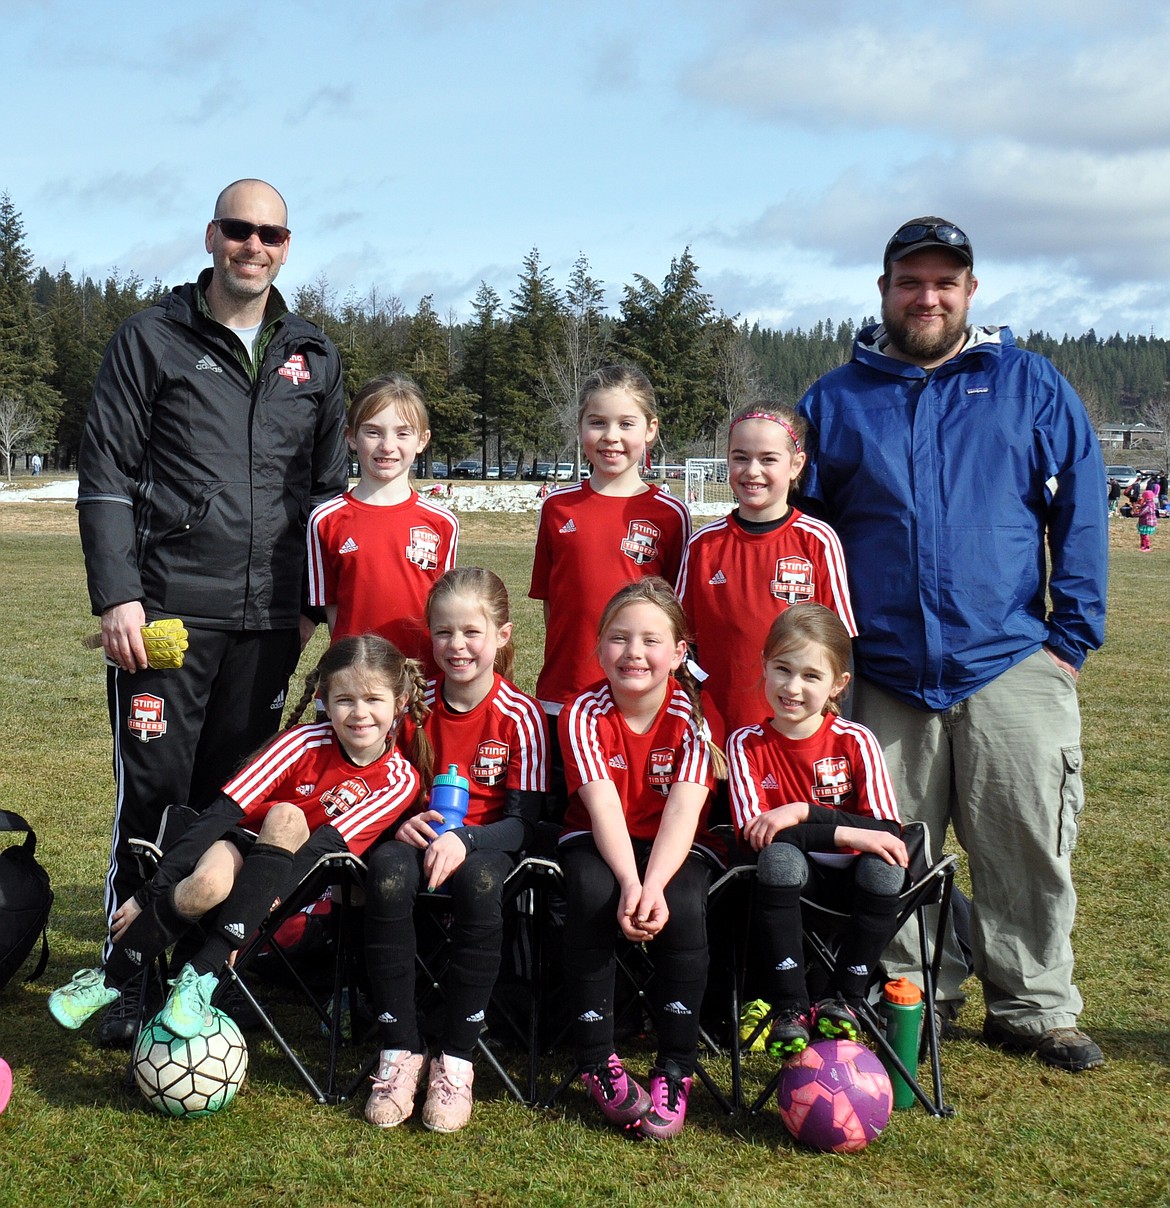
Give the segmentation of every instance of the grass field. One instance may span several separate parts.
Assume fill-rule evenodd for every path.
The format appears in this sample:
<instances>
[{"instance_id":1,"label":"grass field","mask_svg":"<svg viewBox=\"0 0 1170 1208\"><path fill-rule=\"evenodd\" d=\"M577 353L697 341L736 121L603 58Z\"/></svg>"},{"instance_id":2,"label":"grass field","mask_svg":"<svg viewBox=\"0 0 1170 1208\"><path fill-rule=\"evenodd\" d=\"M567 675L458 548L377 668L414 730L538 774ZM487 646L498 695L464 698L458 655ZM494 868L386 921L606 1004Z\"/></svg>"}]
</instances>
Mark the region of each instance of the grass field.
<instances>
[{"instance_id":1,"label":"grass field","mask_svg":"<svg viewBox=\"0 0 1170 1208\"><path fill-rule=\"evenodd\" d=\"M636 1145L600 1128L581 1091L571 1090L554 1113L537 1113L507 1100L488 1073L480 1076L475 1116L465 1133L443 1138L412 1124L383 1134L361 1121L361 1103L316 1107L268 1042L253 1041L251 1078L235 1104L220 1116L190 1124L155 1116L119 1085L126 1058L54 1026L44 1007L49 990L95 959L103 928L100 886L107 858L112 790L102 668L78 640L92 630L73 509L66 504L0 505L0 576L4 598L0 650L0 803L33 821L57 897L51 927L52 961L41 982L0 991L0 1051L16 1074L12 1102L0 1121L0 1205L280 1204L287 1206L402 1204L841 1204L1170 1205L1170 843L1170 746L1164 737L1170 651L1166 627L1170 548L1160 533L1154 554L1141 559L1131 523L1115 521L1108 645L1090 661L1082 678L1088 804L1075 860L1081 906L1075 940L1085 1025L1108 1055L1105 1069L1075 1078L987 1050L975 1039L982 1020L977 988L961 1017L961 1036L943 1046L945 1085L957 1117L941 1122L918 1110L897 1113L880 1141L854 1157L822 1156L794 1149L775 1113L728 1120L696 1089L688 1130L670 1145ZM541 646L539 608L525 597L536 517L465 515L460 560L496 568L513 591L521 686L531 689ZM772 1073L765 1059L749 1064L750 1085L759 1086ZM546 1063L550 1081L564 1073L569 1054L557 1052ZM650 1050L636 1047L627 1054L644 1071Z\"/></svg>"}]
</instances>

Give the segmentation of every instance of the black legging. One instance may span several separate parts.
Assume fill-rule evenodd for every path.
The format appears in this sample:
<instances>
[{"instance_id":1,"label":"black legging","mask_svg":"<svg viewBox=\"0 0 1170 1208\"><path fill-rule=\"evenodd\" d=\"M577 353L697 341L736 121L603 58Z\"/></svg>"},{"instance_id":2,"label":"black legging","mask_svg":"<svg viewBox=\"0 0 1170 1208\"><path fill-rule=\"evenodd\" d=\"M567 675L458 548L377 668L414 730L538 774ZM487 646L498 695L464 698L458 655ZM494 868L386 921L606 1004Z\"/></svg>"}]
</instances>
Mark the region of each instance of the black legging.
<instances>
[{"instance_id":1,"label":"black legging","mask_svg":"<svg viewBox=\"0 0 1170 1208\"><path fill-rule=\"evenodd\" d=\"M366 926L366 960L379 1024L380 1048L423 1052L415 999L415 962L417 943L413 916L416 898L423 883L422 862L426 851L393 839L378 846L368 859ZM441 1038L441 1052L470 1060L499 970L501 958L503 884L514 863L510 853L473 850L445 884L450 893L450 906L454 921L450 931L450 958L445 988L445 1015Z\"/></svg>"},{"instance_id":2,"label":"black legging","mask_svg":"<svg viewBox=\"0 0 1170 1208\"><path fill-rule=\"evenodd\" d=\"M613 1004L616 968L616 944L622 939L617 920L619 893L617 881L592 839L582 836L560 845L559 860L565 875L567 901L565 935L566 994L575 1016L573 1036L577 1062L587 1067L602 1061L614 1052ZM656 970L649 989L659 1043L658 1065L673 1059L686 1075L692 1074L696 1062L701 1008L708 972L706 901L713 870L707 858L692 850L664 890L670 917L662 931L646 947ZM652 844L634 840L634 852L640 874L644 875Z\"/></svg>"}]
</instances>

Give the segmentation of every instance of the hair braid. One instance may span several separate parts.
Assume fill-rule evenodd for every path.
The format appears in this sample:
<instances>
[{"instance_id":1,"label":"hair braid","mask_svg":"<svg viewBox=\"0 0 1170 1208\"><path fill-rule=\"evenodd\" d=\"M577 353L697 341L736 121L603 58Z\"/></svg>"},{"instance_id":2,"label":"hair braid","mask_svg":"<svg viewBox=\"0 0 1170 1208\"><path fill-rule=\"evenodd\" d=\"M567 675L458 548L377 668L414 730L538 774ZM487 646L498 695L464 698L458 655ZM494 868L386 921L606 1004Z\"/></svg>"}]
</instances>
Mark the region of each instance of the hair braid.
<instances>
[{"instance_id":1,"label":"hair braid","mask_svg":"<svg viewBox=\"0 0 1170 1208\"><path fill-rule=\"evenodd\" d=\"M320 677L320 668L318 664L306 677L304 683L304 690L299 700L290 713L284 728L286 730L290 729L300 721L307 707L316 695Z\"/></svg>"},{"instance_id":2,"label":"hair braid","mask_svg":"<svg viewBox=\"0 0 1170 1208\"><path fill-rule=\"evenodd\" d=\"M688 662L689 654L683 661L674 674L689 699L695 723L701 734L708 732L708 728L703 711L701 685L691 670ZM714 741L707 737L706 743L715 777L720 780L727 780L727 765L724 753Z\"/></svg>"}]
</instances>

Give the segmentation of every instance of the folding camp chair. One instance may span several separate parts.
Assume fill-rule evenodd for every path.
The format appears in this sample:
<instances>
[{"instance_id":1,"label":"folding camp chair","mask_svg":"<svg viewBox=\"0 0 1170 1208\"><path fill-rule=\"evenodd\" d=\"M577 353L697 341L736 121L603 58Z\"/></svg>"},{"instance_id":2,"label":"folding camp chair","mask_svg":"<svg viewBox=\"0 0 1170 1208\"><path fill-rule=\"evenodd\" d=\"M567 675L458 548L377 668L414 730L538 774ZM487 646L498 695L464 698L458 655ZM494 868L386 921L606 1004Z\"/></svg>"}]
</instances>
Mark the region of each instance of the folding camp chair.
<instances>
[{"instance_id":1,"label":"folding camp chair","mask_svg":"<svg viewBox=\"0 0 1170 1208\"><path fill-rule=\"evenodd\" d=\"M909 883L900 894L896 930L913 919L918 929L925 1012L919 1053L930 1060L933 1095L927 1095L914 1070L908 1070L886 1038L883 1025L874 1005L886 976L880 966L871 980L866 1001L858 1005L858 1016L879 1055L897 1070L926 1111L939 1118L953 1115L955 1110L944 1102L938 1028L932 1007L942 953L942 942L958 859L952 854L933 860L927 830L923 823L911 822L904 826L903 835L910 853ZM806 894L801 899L802 929L809 972L811 976L828 976L834 967L838 939L849 922L849 914L824 905ZM732 1060L733 1100L742 1103L741 1052L770 1027L770 1012L741 1043ZM780 1075L776 1074L750 1107L751 1112L759 1112L777 1087ZM746 963L740 965L740 979L733 979L733 1001L737 1015ZM932 945L926 908L938 905L938 918ZM747 866L747 871L739 874L746 881L754 880L755 866ZM745 935L750 920L744 919Z\"/></svg>"},{"instance_id":2,"label":"folding camp chair","mask_svg":"<svg viewBox=\"0 0 1170 1208\"><path fill-rule=\"evenodd\" d=\"M346 1082L339 1071L340 1051L347 1040L356 1044L358 1037L353 1018L358 1001L359 976L364 969L364 956L354 941L353 915L364 894L366 865L348 851L324 855L270 914L237 953L234 962L228 965L211 1000L217 1006L235 987L256 1015L317 1102L333 1104L350 1099L365 1082L375 1063L376 1054L366 1060ZM275 969L298 1005L309 1008L326 1040L325 1071L315 1076L276 1022L270 1004L265 1006L253 988L260 976L272 982ZM280 928L329 890L332 902L329 921L332 968L309 971L293 952L297 940L283 940ZM324 997L314 972L327 979L328 993Z\"/></svg>"}]
</instances>

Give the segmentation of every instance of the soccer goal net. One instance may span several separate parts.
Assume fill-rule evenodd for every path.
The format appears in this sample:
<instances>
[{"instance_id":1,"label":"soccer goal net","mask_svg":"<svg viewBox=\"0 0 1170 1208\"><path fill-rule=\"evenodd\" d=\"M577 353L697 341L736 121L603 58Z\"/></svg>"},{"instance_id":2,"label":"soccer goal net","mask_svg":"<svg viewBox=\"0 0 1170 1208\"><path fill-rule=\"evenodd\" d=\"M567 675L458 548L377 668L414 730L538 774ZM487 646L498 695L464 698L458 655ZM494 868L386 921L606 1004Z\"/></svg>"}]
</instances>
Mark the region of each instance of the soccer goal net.
<instances>
[{"instance_id":1,"label":"soccer goal net","mask_svg":"<svg viewBox=\"0 0 1170 1208\"><path fill-rule=\"evenodd\" d=\"M686 485L686 500L693 513L705 515L722 515L732 510L737 504L729 486L727 460L720 458L687 458L685 479Z\"/></svg>"}]
</instances>

